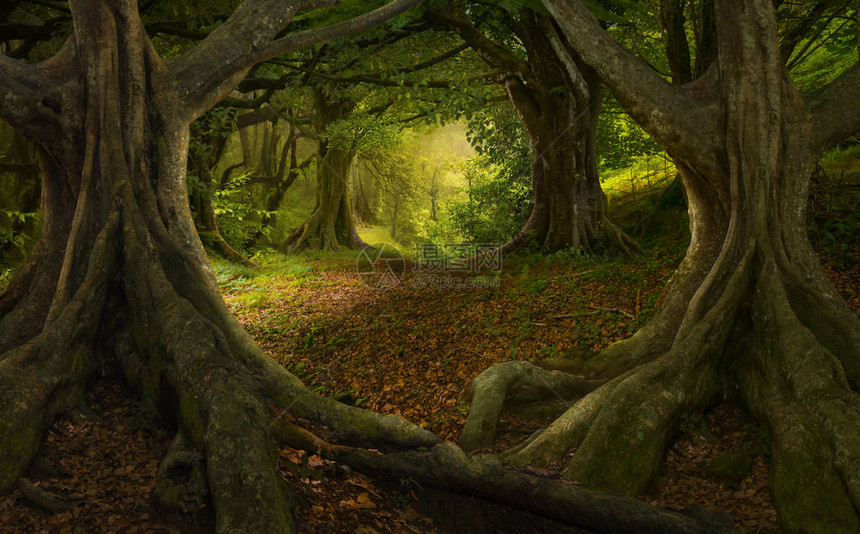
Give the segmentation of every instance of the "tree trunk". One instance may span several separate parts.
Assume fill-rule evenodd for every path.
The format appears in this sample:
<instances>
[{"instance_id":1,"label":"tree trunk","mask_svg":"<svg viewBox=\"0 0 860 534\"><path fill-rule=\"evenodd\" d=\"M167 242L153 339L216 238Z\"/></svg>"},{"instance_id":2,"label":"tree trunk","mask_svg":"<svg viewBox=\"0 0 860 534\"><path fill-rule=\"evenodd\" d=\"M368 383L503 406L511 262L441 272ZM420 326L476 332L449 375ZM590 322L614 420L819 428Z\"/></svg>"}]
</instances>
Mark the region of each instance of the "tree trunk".
<instances>
[{"instance_id":1,"label":"tree trunk","mask_svg":"<svg viewBox=\"0 0 860 534\"><path fill-rule=\"evenodd\" d=\"M524 122L534 149L534 159L532 165L532 178L534 205L526 225L512 240L503 246L503 253L512 252L532 241L548 250L555 251L569 248L580 249L589 255L612 251L627 256L635 256L640 250L638 245L607 218L607 200L600 183L596 160L596 129L602 91L595 77L590 85L591 95L589 100L577 103L576 98L569 94L539 94L537 90L528 89L517 81L509 79L508 88L510 97ZM528 110L522 99L529 99Z\"/></svg>"},{"instance_id":2,"label":"tree trunk","mask_svg":"<svg viewBox=\"0 0 860 534\"><path fill-rule=\"evenodd\" d=\"M297 152L298 148L298 136L294 128L290 126L290 131L281 151L277 170L274 175L260 177L267 188L265 195L265 208L267 213L263 217L260 230L250 239L250 246L256 245L263 236L265 228L273 228L277 223L277 213L287 192L299 176L302 169L313 161L310 157L299 165ZM287 162L289 157L289 165Z\"/></svg>"},{"instance_id":3,"label":"tree trunk","mask_svg":"<svg viewBox=\"0 0 860 534\"><path fill-rule=\"evenodd\" d=\"M354 224L348 189L348 182L354 154L336 142L321 139L317 161L317 195L316 206L309 218L288 237L286 247L291 251L298 251L306 249L339 250L343 248L359 248L366 245L358 235ZM345 100L330 102L320 90L314 90L317 112L314 118L314 127L321 135L330 124L345 117L355 104Z\"/></svg>"},{"instance_id":4,"label":"tree trunk","mask_svg":"<svg viewBox=\"0 0 860 534\"><path fill-rule=\"evenodd\" d=\"M351 200L354 210L354 215L357 222L373 225L378 224L378 219L368 199L365 189L363 176L360 174L351 174L350 186L351 190ZM357 170L365 166L361 166L356 169Z\"/></svg>"},{"instance_id":5,"label":"tree trunk","mask_svg":"<svg viewBox=\"0 0 860 534\"><path fill-rule=\"evenodd\" d=\"M549 427L506 455L508 463L544 465L576 449L563 473L591 487L632 494L644 491L656 472L681 416L698 412L729 395L739 394L749 409L770 430L772 451L771 487L783 527L790 532L858 532L860 524L860 322L837 295L809 244L804 222L808 183L818 151L835 138L830 129L856 130L857 118L835 126L813 115L830 101L806 100L793 86L781 61L774 10L770 0L717 1L718 70L680 93L655 77L645 81L665 92L659 100L644 92L628 93L624 84L643 79L612 70L633 59L602 60L618 46L592 33L597 27L580 3L561 0L547 3L576 47L598 69L627 109L669 148L679 165L688 196L693 241L653 320L632 338L579 363L587 374L611 379L579 402ZM701 110L680 118L655 107L669 103L674 93L685 106L691 94L704 100ZM834 86L841 103L856 87L856 68ZM677 124L691 118L700 124L700 130L680 130ZM687 131L691 138L676 137L671 132Z\"/></svg>"},{"instance_id":6,"label":"tree trunk","mask_svg":"<svg viewBox=\"0 0 860 534\"><path fill-rule=\"evenodd\" d=\"M70 0L75 35L57 56L33 70L16 66L24 75L50 73L62 81L31 98L23 91L30 108L16 108L11 118L39 117L14 124L34 143L43 175L43 231L29 262L20 267L0 301L0 491L11 490L37 455L44 432L58 413L82 409L87 379L95 372L117 371L139 392L141 405L151 420L177 426L176 447L191 447L203 454L207 485L219 532L290 532L294 530L288 487L277 472L277 450L271 435L272 421L290 414L332 426L342 437L389 441L407 447L437 444L438 438L398 418L358 410L311 393L298 380L266 356L232 316L220 296L190 214L185 180L189 117L177 94L174 79L146 36L134 1ZM162 469L158 488L169 486L182 470ZM5 71L0 76L0 92L7 88ZM273 26L269 39L281 30Z\"/></svg>"},{"instance_id":7,"label":"tree trunk","mask_svg":"<svg viewBox=\"0 0 860 534\"><path fill-rule=\"evenodd\" d=\"M596 154L596 133L602 95L601 82L594 72L573 54L559 38L550 22L528 10L523 10L517 31L529 53L529 72L524 81L519 77L509 77L504 83L510 100L524 123L534 150L534 160L532 164L533 210L523 229L510 241L502 246L502 253L513 252L532 242L551 252L572 247L594 255L610 251L626 256L634 256L640 252L638 245L607 218L607 201L600 185Z\"/></svg>"}]
</instances>

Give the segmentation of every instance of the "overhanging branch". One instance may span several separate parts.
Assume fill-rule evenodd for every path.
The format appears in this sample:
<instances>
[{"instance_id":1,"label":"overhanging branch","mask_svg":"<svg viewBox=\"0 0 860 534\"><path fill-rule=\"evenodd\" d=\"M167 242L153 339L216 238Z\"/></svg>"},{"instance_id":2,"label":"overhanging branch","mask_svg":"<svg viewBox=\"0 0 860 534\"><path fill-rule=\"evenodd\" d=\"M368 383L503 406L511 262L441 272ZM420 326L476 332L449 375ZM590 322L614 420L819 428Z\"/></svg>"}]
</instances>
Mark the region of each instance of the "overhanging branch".
<instances>
[{"instance_id":1,"label":"overhanging branch","mask_svg":"<svg viewBox=\"0 0 860 534\"><path fill-rule=\"evenodd\" d=\"M579 0L542 0L553 16L571 45L583 60L595 69L623 107L656 141L671 150L691 154L702 154L704 149L711 147L711 156L716 148L714 144L715 136L708 134L717 123L716 116L706 103L687 97L683 88L672 85L631 54L603 30L598 21ZM714 160L706 156L703 161Z\"/></svg>"},{"instance_id":2,"label":"overhanging branch","mask_svg":"<svg viewBox=\"0 0 860 534\"><path fill-rule=\"evenodd\" d=\"M284 0L260 0L253 2L246 0L227 21L193 49L173 62L171 68L176 79L178 92L191 119L200 115L227 95L241 80L253 65L293 50L349 36L379 24L417 4L419 0L395 0L382 7L346 21L321 28L298 32L279 39L275 38L299 11L333 5L330 0L309 0L291 3L285 6Z\"/></svg>"}]
</instances>

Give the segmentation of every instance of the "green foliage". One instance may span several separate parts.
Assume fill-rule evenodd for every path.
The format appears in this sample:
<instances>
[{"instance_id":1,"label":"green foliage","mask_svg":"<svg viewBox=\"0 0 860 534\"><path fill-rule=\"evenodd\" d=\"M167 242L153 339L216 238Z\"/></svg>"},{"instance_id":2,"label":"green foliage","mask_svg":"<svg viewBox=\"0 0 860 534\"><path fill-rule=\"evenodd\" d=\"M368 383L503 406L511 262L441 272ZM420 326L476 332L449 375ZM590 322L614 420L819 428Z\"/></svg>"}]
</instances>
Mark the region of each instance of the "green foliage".
<instances>
[{"instance_id":1,"label":"green foliage","mask_svg":"<svg viewBox=\"0 0 860 534\"><path fill-rule=\"evenodd\" d=\"M452 226L469 241L481 243L503 243L512 238L523 226L529 215L532 205L530 175L512 175L490 162L488 156L477 156L462 163L462 169L467 182L464 192L467 196L466 200L452 202L448 207Z\"/></svg>"},{"instance_id":2,"label":"green foliage","mask_svg":"<svg viewBox=\"0 0 860 534\"><path fill-rule=\"evenodd\" d=\"M247 245L257 233L262 232L265 236L270 230L269 226L263 226L263 219L271 213L258 208L248 184L250 179L250 175L244 174L235 178L222 188L214 192L213 204L220 231L225 240L236 250L247 253ZM206 239L205 232L201 232L201 238Z\"/></svg>"},{"instance_id":3,"label":"green foliage","mask_svg":"<svg viewBox=\"0 0 860 534\"><path fill-rule=\"evenodd\" d=\"M34 225L38 220L38 214L34 212L23 212L15 210L0 208L0 251L5 251L14 250L21 256L25 255L33 245L34 237L31 233L24 231L27 225Z\"/></svg>"},{"instance_id":4,"label":"green foliage","mask_svg":"<svg viewBox=\"0 0 860 534\"><path fill-rule=\"evenodd\" d=\"M817 250L824 250L831 260L848 268L857 263L852 251L860 237L860 219L857 214L860 210L860 145L853 145L846 148L831 151L820 157L819 166L811 181L810 188L811 195L809 205L808 230L811 242Z\"/></svg>"},{"instance_id":5,"label":"green foliage","mask_svg":"<svg viewBox=\"0 0 860 534\"><path fill-rule=\"evenodd\" d=\"M854 26L838 19L831 22L817 39L810 42L804 41L789 61L792 79L800 90L810 92L818 89L835 79L857 61L857 33Z\"/></svg>"},{"instance_id":6,"label":"green foliage","mask_svg":"<svg viewBox=\"0 0 860 534\"><path fill-rule=\"evenodd\" d=\"M367 114L353 114L348 118L335 121L327 127L321 138L329 141L331 146L356 155L375 150L394 146L399 138L400 128L395 125L382 122L375 117Z\"/></svg>"},{"instance_id":7,"label":"green foliage","mask_svg":"<svg viewBox=\"0 0 860 534\"><path fill-rule=\"evenodd\" d=\"M637 158L655 155L663 152L662 148L651 139L626 113L611 111L614 109L620 109L612 96L608 95L604 105L608 112L601 113L598 123L597 136L597 145L598 165L601 172L623 168L631 166Z\"/></svg>"},{"instance_id":8,"label":"green foliage","mask_svg":"<svg viewBox=\"0 0 860 534\"><path fill-rule=\"evenodd\" d=\"M451 224L456 231L471 242L500 243L509 240L522 228L528 218L532 207L531 178L530 172L532 156L532 149L521 122L511 106L504 105L487 108L469 122L468 138L478 152L477 156L461 164L466 183L463 193L466 198L452 203L449 207Z\"/></svg>"}]
</instances>

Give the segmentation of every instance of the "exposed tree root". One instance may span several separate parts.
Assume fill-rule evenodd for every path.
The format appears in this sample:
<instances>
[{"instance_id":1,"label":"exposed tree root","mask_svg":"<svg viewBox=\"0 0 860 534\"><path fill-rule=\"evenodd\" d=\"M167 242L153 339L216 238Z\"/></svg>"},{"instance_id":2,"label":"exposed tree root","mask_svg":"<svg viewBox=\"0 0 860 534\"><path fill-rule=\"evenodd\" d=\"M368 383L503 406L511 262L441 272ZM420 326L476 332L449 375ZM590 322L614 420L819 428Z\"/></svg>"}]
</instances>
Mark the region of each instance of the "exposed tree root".
<instances>
[{"instance_id":1,"label":"exposed tree root","mask_svg":"<svg viewBox=\"0 0 860 534\"><path fill-rule=\"evenodd\" d=\"M294 447L318 453L370 475L396 481L408 478L420 484L444 490L471 495L534 512L598 533L636 532L641 533L707 533L734 532L732 524L708 521L658 509L638 500L612 494L585 490L572 481L559 478L548 478L529 473L504 468L490 457L482 458L468 456L462 450L450 443L438 444L429 451L416 451L382 454L354 448L330 444L298 426L283 422L277 425L276 435L278 439Z\"/></svg>"},{"instance_id":2,"label":"exposed tree root","mask_svg":"<svg viewBox=\"0 0 860 534\"><path fill-rule=\"evenodd\" d=\"M36 456L44 429L53 421L57 413L73 409L83 403L85 380L97 368L92 355L92 346L97 333L107 289L107 274L111 268L118 217L111 218L99 234L94 245L95 254L89 264L85 280L61 311L49 317L41 333L26 343L4 354L0 362L0 405L3 411L0 421L0 492L15 487L19 478Z\"/></svg>"},{"instance_id":3,"label":"exposed tree root","mask_svg":"<svg viewBox=\"0 0 860 534\"><path fill-rule=\"evenodd\" d=\"M491 446L496 432L497 421L506 401L534 401L557 398L563 400L581 397L594 389L598 385L582 378L557 371L547 371L525 361L511 361L494 366L485 371L472 380L467 388L466 399L471 402L469 417L460 435L458 443L463 450L467 452Z\"/></svg>"},{"instance_id":4,"label":"exposed tree root","mask_svg":"<svg viewBox=\"0 0 860 534\"><path fill-rule=\"evenodd\" d=\"M60 513L72 510L72 505L61 500L35 485L29 479L21 477L18 482L18 488L22 495L35 504L47 511L53 513Z\"/></svg>"},{"instance_id":5,"label":"exposed tree root","mask_svg":"<svg viewBox=\"0 0 860 534\"><path fill-rule=\"evenodd\" d=\"M604 237L610 249L615 251L623 257L632 258L639 256L643 251L640 245L631 237L623 231L608 218L604 212L600 224L604 234Z\"/></svg>"},{"instance_id":6,"label":"exposed tree root","mask_svg":"<svg viewBox=\"0 0 860 534\"><path fill-rule=\"evenodd\" d=\"M835 532L859 532L860 525L860 396L850 388L841 360L824 348L793 311L774 264L765 267L761 282L771 297L758 302L751 319L765 335L749 341L753 360L739 372L741 390L747 404L761 420L766 421L772 435L773 456L771 489L785 528L790 531Z\"/></svg>"},{"instance_id":7,"label":"exposed tree root","mask_svg":"<svg viewBox=\"0 0 860 534\"><path fill-rule=\"evenodd\" d=\"M590 488L635 495L644 492L657 470L681 415L699 412L716 401L737 382L749 410L770 428L773 440L772 489L784 529L790 532L857 532L860 528L860 395L853 391L843 361L827 349L794 311L785 280L772 260L756 267L755 261L762 256L753 242L722 287L714 287L722 296L708 307L701 297L692 299L691 312L680 328L672 347L652 361L634 367L581 399L549 426L501 456L506 465L553 467L573 453L561 474ZM495 422L482 420L499 412L485 408L486 401L500 396L499 380L475 380L475 424L490 428ZM506 368L484 372L489 377L506 375ZM716 264L731 265L728 255ZM738 360L736 353L748 355Z\"/></svg>"},{"instance_id":8,"label":"exposed tree root","mask_svg":"<svg viewBox=\"0 0 860 534\"><path fill-rule=\"evenodd\" d=\"M208 488L206 483L204 458L202 454L187 442L184 432L179 429L167 453L159 466L157 473L157 485L155 491L156 498L164 505L185 511L191 507L198 506L208 498Z\"/></svg>"}]
</instances>

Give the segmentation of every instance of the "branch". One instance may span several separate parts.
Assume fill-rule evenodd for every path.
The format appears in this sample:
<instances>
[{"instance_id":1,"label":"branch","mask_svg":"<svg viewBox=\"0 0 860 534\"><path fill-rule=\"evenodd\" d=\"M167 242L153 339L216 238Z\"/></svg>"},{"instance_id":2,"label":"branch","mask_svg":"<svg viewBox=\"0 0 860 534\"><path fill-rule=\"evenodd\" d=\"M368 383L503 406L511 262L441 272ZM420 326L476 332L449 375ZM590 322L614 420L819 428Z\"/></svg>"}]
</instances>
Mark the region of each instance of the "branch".
<instances>
[{"instance_id":1,"label":"branch","mask_svg":"<svg viewBox=\"0 0 860 534\"><path fill-rule=\"evenodd\" d=\"M382 7L346 21L321 28L298 32L280 39L275 38L299 11L332 5L332 0L308 0L293 2L284 7L284 0L245 0L228 20L194 48L173 62L171 68L177 83L177 91L191 120L210 108L236 87L251 67L258 63L290 51L354 34L379 24L417 4L419 0L394 0Z\"/></svg>"},{"instance_id":2,"label":"branch","mask_svg":"<svg viewBox=\"0 0 860 534\"><path fill-rule=\"evenodd\" d=\"M193 40L204 40L210 33L208 30L192 29L180 24L176 21L151 21L144 24L148 35L153 36L157 34L162 34L171 35ZM211 18L215 21L219 21L224 19L225 17L217 15Z\"/></svg>"},{"instance_id":3,"label":"branch","mask_svg":"<svg viewBox=\"0 0 860 534\"><path fill-rule=\"evenodd\" d=\"M835 29L823 39L817 42L816 41L820 35L821 31L814 37L810 39L797 55L787 63L787 69L792 70L801 64L815 52L834 38L848 23L853 22L851 19L846 19Z\"/></svg>"},{"instance_id":4,"label":"branch","mask_svg":"<svg viewBox=\"0 0 860 534\"><path fill-rule=\"evenodd\" d=\"M40 64L28 64L0 53L0 118L32 138L45 139L51 130L59 127L58 109L63 101L77 98L74 93L77 88L76 62L74 58L75 50L73 39L69 38L55 55Z\"/></svg>"},{"instance_id":5,"label":"branch","mask_svg":"<svg viewBox=\"0 0 860 534\"><path fill-rule=\"evenodd\" d=\"M800 21L793 27L789 27L784 33L780 45L781 52L786 62L794 52L799 43L806 39L812 43L820 33L823 32L830 23L847 4L846 0L831 15L824 24L820 24L821 20L830 6L829 2L821 2L814 4L811 10L806 16L800 17ZM814 36L807 38L807 34L814 29L816 25L820 25Z\"/></svg>"},{"instance_id":6,"label":"branch","mask_svg":"<svg viewBox=\"0 0 860 534\"><path fill-rule=\"evenodd\" d=\"M712 130L718 125L715 110L703 105L707 103L687 96L684 87L673 86L631 54L601 28L599 23L579 0L542 0L561 28L563 33L582 59L596 70L605 84L611 89L618 101L643 129L668 150L686 156L699 156L703 163L715 161L717 148L714 141L717 137ZM714 163L706 163L709 168Z\"/></svg>"},{"instance_id":7,"label":"branch","mask_svg":"<svg viewBox=\"0 0 860 534\"><path fill-rule=\"evenodd\" d=\"M31 88L32 83L28 83L35 77L35 67L16 60L0 53L0 103L0 117L14 127L19 129L35 121L39 116L36 108L37 92Z\"/></svg>"},{"instance_id":8,"label":"branch","mask_svg":"<svg viewBox=\"0 0 860 534\"><path fill-rule=\"evenodd\" d=\"M322 78L331 81L343 83L363 83L386 87L417 87L440 88L449 89L458 84L463 83L468 83L474 81L486 81L495 85L505 72L505 71L498 69L490 71L476 74L457 79L440 80L410 81L399 81L381 78L368 74L363 74L348 76L339 76L331 75L316 71L312 73L312 76Z\"/></svg>"},{"instance_id":9,"label":"branch","mask_svg":"<svg viewBox=\"0 0 860 534\"><path fill-rule=\"evenodd\" d=\"M443 62L448 59L455 57L465 50L469 48L469 44L463 44L435 57L429 59L414 65L410 67L399 70L398 73L405 74L411 73L423 70L430 67Z\"/></svg>"},{"instance_id":10,"label":"branch","mask_svg":"<svg viewBox=\"0 0 860 534\"><path fill-rule=\"evenodd\" d=\"M434 23L452 29L493 68L503 68L512 74L524 77L529 71L528 64L524 61L499 44L489 39L478 30L462 11L452 13L437 9L428 12L426 16Z\"/></svg>"},{"instance_id":11,"label":"branch","mask_svg":"<svg viewBox=\"0 0 860 534\"><path fill-rule=\"evenodd\" d=\"M264 61L287 52L345 37L350 36L380 24L418 4L420 0L394 0L384 6L365 14L346 21L321 28L299 32L274 41L254 53L249 59L255 63Z\"/></svg>"},{"instance_id":12,"label":"branch","mask_svg":"<svg viewBox=\"0 0 860 534\"><path fill-rule=\"evenodd\" d=\"M812 119L813 130L811 142L814 148L820 152L832 147L847 138L860 132L860 63L856 63L835 80L816 92L811 94L807 99Z\"/></svg>"}]
</instances>

